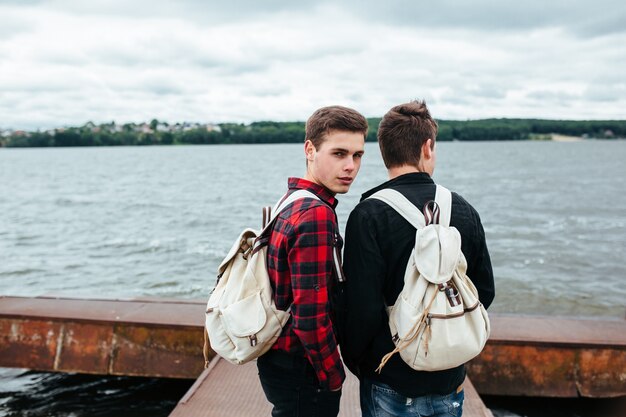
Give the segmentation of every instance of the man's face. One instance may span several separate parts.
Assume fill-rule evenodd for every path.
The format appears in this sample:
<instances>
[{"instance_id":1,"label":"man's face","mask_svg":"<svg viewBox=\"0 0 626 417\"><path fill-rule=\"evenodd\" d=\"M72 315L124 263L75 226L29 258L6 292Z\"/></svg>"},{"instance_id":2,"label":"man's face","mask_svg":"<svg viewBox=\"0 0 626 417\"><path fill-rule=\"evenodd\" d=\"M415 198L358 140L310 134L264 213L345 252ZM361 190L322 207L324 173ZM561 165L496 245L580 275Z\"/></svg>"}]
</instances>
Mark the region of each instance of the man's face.
<instances>
[{"instance_id":1,"label":"man's face","mask_svg":"<svg viewBox=\"0 0 626 417\"><path fill-rule=\"evenodd\" d=\"M309 140L305 144L305 152L308 164L306 178L311 181L323 186L335 194L342 194L348 191L360 168L361 158L364 152L364 135L358 132L338 131L331 131L317 150Z\"/></svg>"}]
</instances>

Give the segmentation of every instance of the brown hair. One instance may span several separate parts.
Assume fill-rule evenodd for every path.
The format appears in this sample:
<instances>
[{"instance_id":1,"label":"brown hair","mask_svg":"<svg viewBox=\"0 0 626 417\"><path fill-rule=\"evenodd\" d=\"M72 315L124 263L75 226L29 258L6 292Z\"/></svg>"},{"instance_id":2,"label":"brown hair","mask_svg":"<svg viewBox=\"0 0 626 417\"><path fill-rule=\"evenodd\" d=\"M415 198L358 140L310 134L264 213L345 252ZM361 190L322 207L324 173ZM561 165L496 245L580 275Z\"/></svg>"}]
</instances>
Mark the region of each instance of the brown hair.
<instances>
[{"instance_id":1,"label":"brown hair","mask_svg":"<svg viewBox=\"0 0 626 417\"><path fill-rule=\"evenodd\" d=\"M438 127L437 123L431 116L425 102L415 100L410 102L393 107L382 119L379 126L377 137L383 160L387 169L406 165L417 166L420 159L422 145L429 139L433 139L433 146L436 139Z\"/></svg>"},{"instance_id":2,"label":"brown hair","mask_svg":"<svg viewBox=\"0 0 626 417\"><path fill-rule=\"evenodd\" d=\"M339 131L357 132L361 133L365 136L367 135L368 125L367 121L363 115L352 109L341 106L328 106L316 110L309 118L306 123L306 128L305 141L309 139L317 150L326 138L327 134L334 130Z\"/></svg>"}]
</instances>

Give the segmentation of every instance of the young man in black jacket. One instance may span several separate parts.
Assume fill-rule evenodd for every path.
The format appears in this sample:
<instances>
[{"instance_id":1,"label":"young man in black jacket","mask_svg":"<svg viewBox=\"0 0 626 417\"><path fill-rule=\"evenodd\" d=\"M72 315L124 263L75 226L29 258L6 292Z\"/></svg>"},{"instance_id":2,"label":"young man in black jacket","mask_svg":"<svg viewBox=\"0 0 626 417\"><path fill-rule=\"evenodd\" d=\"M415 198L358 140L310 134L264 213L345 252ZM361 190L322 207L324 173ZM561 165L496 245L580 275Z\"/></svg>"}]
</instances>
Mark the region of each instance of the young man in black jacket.
<instances>
[{"instance_id":1,"label":"young man in black jacket","mask_svg":"<svg viewBox=\"0 0 626 417\"><path fill-rule=\"evenodd\" d=\"M382 188L391 188L400 192L417 207L423 207L425 203L435 198L435 184L431 177L435 167L437 123L430 115L424 102L414 101L393 107L383 118L379 126L378 140L384 162L388 172L389 180L364 194L360 202L352 212L347 223L344 258L344 270L346 275L345 322L342 332L342 355L345 363L360 379L361 408L364 416L461 415L463 400L464 365L451 369L433 372L417 371L408 366L399 355L394 355L383 368L380 374L375 371L383 356L394 349L385 306L394 304L403 287L405 270L410 253L415 243L415 229L391 207L381 201L366 198ZM452 192L452 211L450 224L459 230L462 240L462 251L468 263L467 274L478 290L480 300L486 308L494 298L494 283L491 263L480 218L475 209L458 194Z\"/></svg>"}]
</instances>

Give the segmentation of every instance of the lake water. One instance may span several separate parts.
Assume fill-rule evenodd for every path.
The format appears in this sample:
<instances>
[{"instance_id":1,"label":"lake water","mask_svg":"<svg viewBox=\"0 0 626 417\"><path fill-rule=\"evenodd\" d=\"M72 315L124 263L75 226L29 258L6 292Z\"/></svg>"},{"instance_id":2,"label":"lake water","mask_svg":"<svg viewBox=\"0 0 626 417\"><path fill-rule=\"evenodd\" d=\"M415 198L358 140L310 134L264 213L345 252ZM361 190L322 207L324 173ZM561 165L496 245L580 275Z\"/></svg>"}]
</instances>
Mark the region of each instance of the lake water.
<instances>
[{"instance_id":1,"label":"lake water","mask_svg":"<svg viewBox=\"0 0 626 417\"><path fill-rule=\"evenodd\" d=\"M0 295L34 296L49 294L78 297L123 298L142 296L205 299L214 283L216 268L242 226L259 226L262 206L274 203L286 189L286 177L303 175L305 168L302 145L267 145L22 149L0 149ZM626 297L624 258L626 250L626 141L597 141L569 142L515 142L439 143L434 180L464 196L481 214L495 273L497 295L490 311L547 315L625 317ZM361 193L387 179L376 144L367 144L361 172L349 193L339 197L338 215L342 226ZM0 412L10 413L12 401L36 385L33 380L57 379L43 374L0 370L0 393Z\"/></svg>"}]
</instances>

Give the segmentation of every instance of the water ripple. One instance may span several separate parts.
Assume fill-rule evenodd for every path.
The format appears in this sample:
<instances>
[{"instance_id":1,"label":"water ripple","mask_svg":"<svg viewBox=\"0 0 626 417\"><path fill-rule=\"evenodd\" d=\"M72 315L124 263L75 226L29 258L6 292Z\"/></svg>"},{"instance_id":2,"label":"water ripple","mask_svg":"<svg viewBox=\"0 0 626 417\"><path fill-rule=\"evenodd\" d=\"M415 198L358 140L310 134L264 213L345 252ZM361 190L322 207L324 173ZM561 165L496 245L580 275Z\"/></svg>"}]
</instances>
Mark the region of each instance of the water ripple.
<instances>
[{"instance_id":1,"label":"water ripple","mask_svg":"<svg viewBox=\"0 0 626 417\"><path fill-rule=\"evenodd\" d=\"M10 154L15 167L0 184L0 195L13 197L0 199L1 231L0 294L28 295L65 292L69 295L107 294L112 297L128 295L203 298L215 279L216 268L243 226L259 227L262 206L274 203L284 191L287 176L302 174L299 145L75 149L34 149L28 152L2 151L0 158ZM626 194L622 192L623 161L626 157L626 142L587 141L560 146L550 143L513 142L491 143L440 143L435 180L462 194L481 214L490 250L498 288L493 311L553 314L571 310L583 314L624 317L626 289L622 284L624 249L626 245ZM375 144L367 144L367 154L359 177L348 194L340 196L337 209L341 229L362 192L386 180L386 173ZM20 174L35 165L48 175L26 177ZM255 167L256 176L232 170L243 163ZM582 176L577 161L585 159L586 172Z\"/></svg>"}]
</instances>

